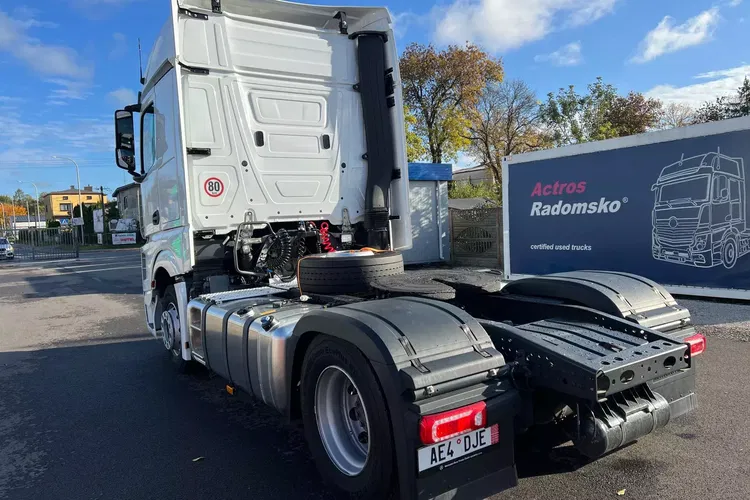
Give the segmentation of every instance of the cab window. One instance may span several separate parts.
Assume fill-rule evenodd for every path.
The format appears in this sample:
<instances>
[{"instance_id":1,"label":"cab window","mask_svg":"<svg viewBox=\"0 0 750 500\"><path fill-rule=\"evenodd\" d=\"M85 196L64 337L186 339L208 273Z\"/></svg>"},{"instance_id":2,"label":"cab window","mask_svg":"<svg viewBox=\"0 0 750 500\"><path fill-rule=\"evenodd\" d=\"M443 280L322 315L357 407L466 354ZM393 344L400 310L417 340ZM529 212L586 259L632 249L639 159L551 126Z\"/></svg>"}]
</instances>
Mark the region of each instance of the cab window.
<instances>
[{"instance_id":1,"label":"cab window","mask_svg":"<svg viewBox=\"0 0 750 500\"><path fill-rule=\"evenodd\" d=\"M142 115L141 132L142 156L142 163L144 172L149 172L154 164L156 156L155 152L156 142L154 106L150 105Z\"/></svg>"}]
</instances>

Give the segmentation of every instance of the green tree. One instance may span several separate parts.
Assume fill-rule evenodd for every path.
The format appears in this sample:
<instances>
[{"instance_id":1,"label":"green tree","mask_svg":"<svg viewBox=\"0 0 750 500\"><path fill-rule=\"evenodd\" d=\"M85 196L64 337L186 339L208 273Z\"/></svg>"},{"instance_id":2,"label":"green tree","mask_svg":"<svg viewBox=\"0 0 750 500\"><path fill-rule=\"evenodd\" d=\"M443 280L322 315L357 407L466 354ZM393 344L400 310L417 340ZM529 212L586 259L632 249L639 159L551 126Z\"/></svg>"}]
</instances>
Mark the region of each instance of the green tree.
<instances>
[{"instance_id":1,"label":"green tree","mask_svg":"<svg viewBox=\"0 0 750 500\"><path fill-rule=\"evenodd\" d=\"M483 183L473 184L468 181L459 181L457 182L451 182L449 186L449 198L452 199L479 198L483 198L491 201L500 204L502 199L502 187L496 184Z\"/></svg>"},{"instance_id":2,"label":"green tree","mask_svg":"<svg viewBox=\"0 0 750 500\"><path fill-rule=\"evenodd\" d=\"M649 99L639 93L631 92L621 97L614 86L604 83L600 76L596 81L588 86L586 94L578 94L574 86L559 90L557 94L548 94L547 102L540 106L541 121L550 129L554 143L559 146L626 136L645 132L657 126L661 115L661 102L655 99Z\"/></svg>"},{"instance_id":3,"label":"green tree","mask_svg":"<svg viewBox=\"0 0 750 500\"><path fill-rule=\"evenodd\" d=\"M704 123L741 117L750 115L750 80L746 77L741 85L738 89L735 95L718 97L713 101L707 101L695 112L695 123Z\"/></svg>"},{"instance_id":4,"label":"green tree","mask_svg":"<svg viewBox=\"0 0 750 500\"><path fill-rule=\"evenodd\" d=\"M106 221L113 220L117 220L121 218L121 215L116 201L111 201L106 204Z\"/></svg>"},{"instance_id":5,"label":"green tree","mask_svg":"<svg viewBox=\"0 0 750 500\"><path fill-rule=\"evenodd\" d=\"M468 116L478 102L487 84L501 82L503 77L502 63L474 45L468 43L463 47L452 45L440 52L433 46L413 43L406 48L400 60L400 68L405 103L414 118L410 123L407 116L407 129L414 134L411 139L413 153L417 154L423 150L432 162L439 163L454 158L469 145L467 130L470 123Z\"/></svg>"}]
</instances>

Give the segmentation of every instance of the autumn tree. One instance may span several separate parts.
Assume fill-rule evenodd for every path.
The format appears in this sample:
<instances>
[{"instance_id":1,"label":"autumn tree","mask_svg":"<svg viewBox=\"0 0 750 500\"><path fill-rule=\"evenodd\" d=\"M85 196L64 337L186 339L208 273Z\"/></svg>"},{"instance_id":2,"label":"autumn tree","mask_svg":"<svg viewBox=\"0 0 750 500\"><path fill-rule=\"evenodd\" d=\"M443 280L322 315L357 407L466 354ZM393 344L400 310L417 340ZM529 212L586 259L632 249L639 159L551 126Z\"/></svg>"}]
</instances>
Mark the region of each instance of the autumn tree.
<instances>
[{"instance_id":1,"label":"autumn tree","mask_svg":"<svg viewBox=\"0 0 750 500\"><path fill-rule=\"evenodd\" d=\"M692 107L686 104L673 102L663 106L660 116L659 127L661 129L669 129L687 126L692 124L695 119L695 112Z\"/></svg>"},{"instance_id":2,"label":"autumn tree","mask_svg":"<svg viewBox=\"0 0 750 500\"><path fill-rule=\"evenodd\" d=\"M11 203L11 197L3 196L0 199L0 227L7 228L12 226L13 221L13 217L26 216L27 212L26 207Z\"/></svg>"},{"instance_id":3,"label":"autumn tree","mask_svg":"<svg viewBox=\"0 0 750 500\"><path fill-rule=\"evenodd\" d=\"M423 159L426 155L427 151L423 141L417 131L417 119L405 105L404 108L407 154L407 161L412 162Z\"/></svg>"},{"instance_id":4,"label":"autumn tree","mask_svg":"<svg viewBox=\"0 0 750 500\"><path fill-rule=\"evenodd\" d=\"M492 57L472 43L462 47L453 45L439 52L434 46L413 43L406 48L400 60L400 69L405 103L414 118L411 124L407 121L407 129L413 133L413 152L419 151L416 138L420 140L427 157L433 162L439 163L456 157L457 153L468 146L467 131L470 125L469 114L479 101L487 84L502 82L503 70L501 61Z\"/></svg>"},{"instance_id":5,"label":"autumn tree","mask_svg":"<svg viewBox=\"0 0 750 500\"><path fill-rule=\"evenodd\" d=\"M540 127L539 105L535 93L521 79L488 85L482 94L476 107L470 114L469 137L470 143L469 152L480 164L486 166L492 174L497 184L501 185L502 160L504 156L551 147L549 136Z\"/></svg>"},{"instance_id":6,"label":"autumn tree","mask_svg":"<svg viewBox=\"0 0 750 500\"><path fill-rule=\"evenodd\" d=\"M580 95L572 85L565 89L560 89L556 95L552 93L548 94L547 102L542 104L540 108L541 121L550 129L555 144L559 146L626 136L645 132L657 126L661 115L661 102L655 99L647 98L639 93L631 92L621 97L613 85L605 84L600 76L596 81L588 86L586 94Z\"/></svg>"}]
</instances>

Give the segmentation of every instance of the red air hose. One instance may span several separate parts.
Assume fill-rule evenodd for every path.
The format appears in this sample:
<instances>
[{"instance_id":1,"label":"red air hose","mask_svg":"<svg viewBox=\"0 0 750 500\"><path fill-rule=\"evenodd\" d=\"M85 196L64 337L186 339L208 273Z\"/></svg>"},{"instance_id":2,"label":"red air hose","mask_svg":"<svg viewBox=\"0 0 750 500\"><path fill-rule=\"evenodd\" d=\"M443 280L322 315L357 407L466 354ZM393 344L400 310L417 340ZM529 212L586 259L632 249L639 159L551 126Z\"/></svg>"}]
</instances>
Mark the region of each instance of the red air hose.
<instances>
[{"instance_id":1,"label":"red air hose","mask_svg":"<svg viewBox=\"0 0 750 500\"><path fill-rule=\"evenodd\" d=\"M322 247L328 252L335 252L335 248L333 246L330 241L329 230L329 225L326 221L320 224L320 238Z\"/></svg>"}]
</instances>

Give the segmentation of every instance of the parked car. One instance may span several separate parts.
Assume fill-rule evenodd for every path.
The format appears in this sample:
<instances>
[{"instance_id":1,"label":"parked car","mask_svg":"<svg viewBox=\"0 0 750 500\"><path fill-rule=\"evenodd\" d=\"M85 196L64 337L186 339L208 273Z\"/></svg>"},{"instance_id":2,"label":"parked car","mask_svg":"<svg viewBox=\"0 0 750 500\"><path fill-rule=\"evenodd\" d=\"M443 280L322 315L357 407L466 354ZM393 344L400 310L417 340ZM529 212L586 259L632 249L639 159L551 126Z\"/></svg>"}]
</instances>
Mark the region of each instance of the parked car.
<instances>
[{"instance_id":1,"label":"parked car","mask_svg":"<svg viewBox=\"0 0 750 500\"><path fill-rule=\"evenodd\" d=\"M0 258L12 259L15 257L13 245L11 243L8 239L3 237L4 238L0 238Z\"/></svg>"}]
</instances>

